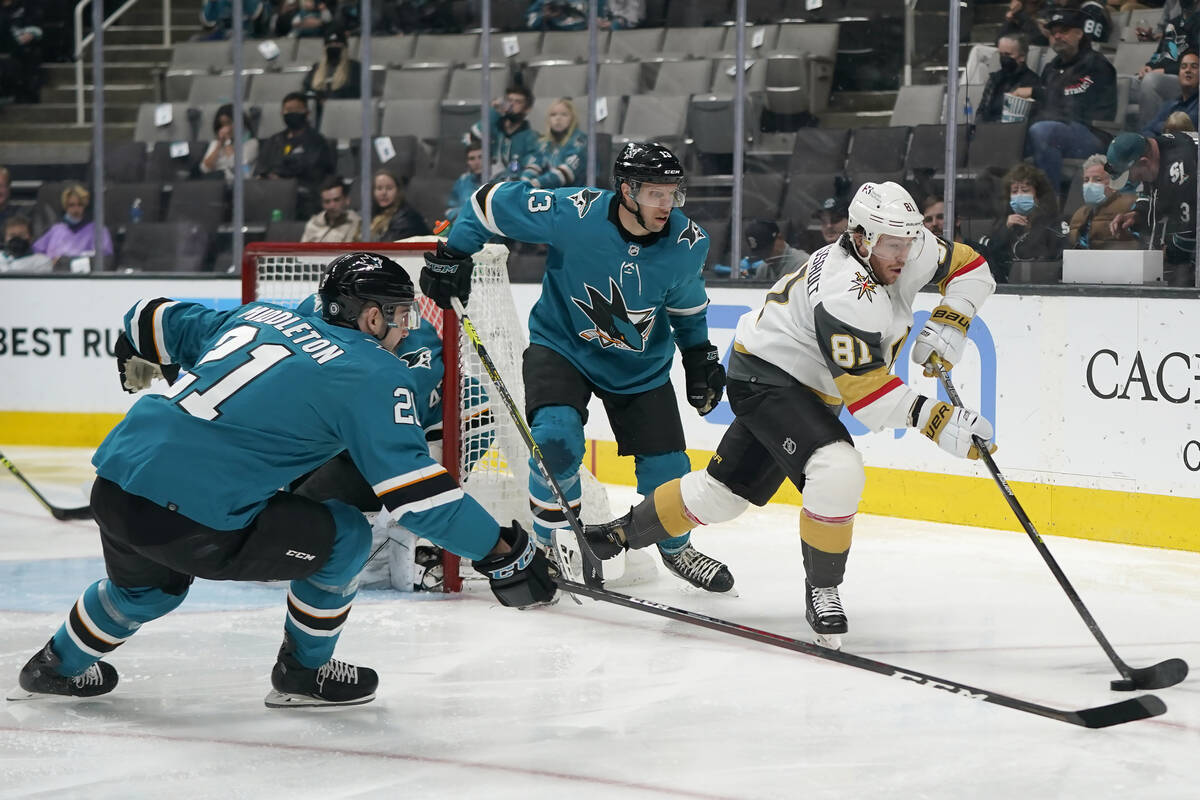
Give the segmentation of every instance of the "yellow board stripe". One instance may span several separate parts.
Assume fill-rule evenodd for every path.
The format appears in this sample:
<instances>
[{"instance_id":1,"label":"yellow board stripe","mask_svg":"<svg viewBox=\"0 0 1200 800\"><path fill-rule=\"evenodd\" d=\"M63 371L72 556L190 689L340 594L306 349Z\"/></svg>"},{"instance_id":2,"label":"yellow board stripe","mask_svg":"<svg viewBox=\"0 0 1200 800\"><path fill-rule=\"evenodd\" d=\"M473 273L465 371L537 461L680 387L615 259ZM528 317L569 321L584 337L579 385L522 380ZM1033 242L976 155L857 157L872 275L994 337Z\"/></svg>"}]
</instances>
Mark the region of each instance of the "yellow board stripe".
<instances>
[{"instance_id":1,"label":"yellow board stripe","mask_svg":"<svg viewBox=\"0 0 1200 800\"><path fill-rule=\"evenodd\" d=\"M1200 499L1010 481L1016 495L1040 534L1200 552L1200 530L1194 523L1200 516ZM866 488L859 512L1012 531L1022 530L990 476L971 477L868 467ZM121 414L0 411L0 444L96 447L121 418ZM615 442L590 440L584 464L592 466L600 482L636 486L632 459L617 457ZM800 505L801 496L787 480L771 502ZM709 450L688 450L693 470L704 468L713 454Z\"/></svg>"}]
</instances>

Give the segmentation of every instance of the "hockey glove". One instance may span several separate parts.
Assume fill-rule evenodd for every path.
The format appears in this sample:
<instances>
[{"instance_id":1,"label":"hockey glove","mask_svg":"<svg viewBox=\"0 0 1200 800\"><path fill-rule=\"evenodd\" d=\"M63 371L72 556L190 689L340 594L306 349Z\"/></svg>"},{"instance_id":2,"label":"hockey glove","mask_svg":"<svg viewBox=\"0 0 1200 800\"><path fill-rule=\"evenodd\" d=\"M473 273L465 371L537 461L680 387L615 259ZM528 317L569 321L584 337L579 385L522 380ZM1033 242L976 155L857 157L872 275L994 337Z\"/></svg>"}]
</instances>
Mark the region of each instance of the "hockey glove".
<instances>
[{"instance_id":1,"label":"hockey glove","mask_svg":"<svg viewBox=\"0 0 1200 800\"><path fill-rule=\"evenodd\" d=\"M475 570L488 577L492 591L501 604L507 607L524 608L548 603L553 600L557 588L550 574L550 563L518 523L514 520L511 527L500 527L500 538L513 549L506 553L487 556L483 559L473 561L472 565Z\"/></svg>"},{"instance_id":2,"label":"hockey glove","mask_svg":"<svg viewBox=\"0 0 1200 800\"><path fill-rule=\"evenodd\" d=\"M934 309L929 319L918 335L912 347L912 362L924 367L925 377L935 377L936 371L930 361L932 354L940 357L946 370L950 370L954 364L960 363L966 347L967 331L971 322L971 303L957 298L945 298L943 304Z\"/></svg>"},{"instance_id":3,"label":"hockey glove","mask_svg":"<svg viewBox=\"0 0 1200 800\"><path fill-rule=\"evenodd\" d=\"M123 389L128 393L135 393L149 388L153 380L164 377L164 367L144 359L136 352L126 334L122 332L115 344L115 352L120 381ZM179 371L178 365L167 365L168 382L172 384Z\"/></svg>"},{"instance_id":4,"label":"hockey glove","mask_svg":"<svg viewBox=\"0 0 1200 800\"><path fill-rule=\"evenodd\" d=\"M473 267L473 262L470 255L461 253L450 248L443 242L439 242L436 252L425 252L425 266L422 270L420 278L420 289L442 309L451 309L451 297L458 297L465 306L470 295L470 280Z\"/></svg>"},{"instance_id":5,"label":"hockey glove","mask_svg":"<svg viewBox=\"0 0 1200 800\"><path fill-rule=\"evenodd\" d=\"M721 400L726 381L725 369L720 362L720 353L709 341L682 351L682 361L684 369L687 399L690 405L696 408L701 416L710 413Z\"/></svg>"},{"instance_id":6,"label":"hockey glove","mask_svg":"<svg viewBox=\"0 0 1200 800\"><path fill-rule=\"evenodd\" d=\"M968 409L957 407L921 395L914 404L911 414L912 427L920 429L923 434L938 444L941 448L955 456L976 459L981 456L973 440L976 436L988 444L988 453L994 453L998 447L990 441L994 434L993 427L982 415Z\"/></svg>"}]
</instances>

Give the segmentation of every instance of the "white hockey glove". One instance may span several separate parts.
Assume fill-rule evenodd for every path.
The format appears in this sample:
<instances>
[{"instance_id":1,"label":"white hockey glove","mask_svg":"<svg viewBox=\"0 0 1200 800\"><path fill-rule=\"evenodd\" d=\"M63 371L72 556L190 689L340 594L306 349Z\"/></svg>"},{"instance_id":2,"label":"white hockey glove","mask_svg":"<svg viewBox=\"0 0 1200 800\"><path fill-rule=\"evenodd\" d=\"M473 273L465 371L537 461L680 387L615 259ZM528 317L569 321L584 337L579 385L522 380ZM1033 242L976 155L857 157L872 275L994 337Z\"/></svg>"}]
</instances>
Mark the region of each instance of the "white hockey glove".
<instances>
[{"instance_id":1,"label":"white hockey glove","mask_svg":"<svg viewBox=\"0 0 1200 800\"><path fill-rule=\"evenodd\" d=\"M935 354L941 358L947 372L955 364L960 363L966 347L967 332L975 309L970 302L959 298L944 298L943 303L935 309L914 342L912 349L912 359L914 363L923 366L925 377L934 377L936 372L930 362L931 356Z\"/></svg>"},{"instance_id":2,"label":"white hockey glove","mask_svg":"<svg viewBox=\"0 0 1200 800\"><path fill-rule=\"evenodd\" d=\"M911 427L916 428L946 451L960 458L978 459L981 455L972 438L978 437L988 444L988 453L994 453L998 447L991 441L994 435L993 427L984 417L975 411L958 407L920 395L915 402L910 417Z\"/></svg>"},{"instance_id":3,"label":"white hockey glove","mask_svg":"<svg viewBox=\"0 0 1200 800\"><path fill-rule=\"evenodd\" d=\"M164 377L160 365L146 360L139 356L126 335L122 333L115 345L115 354L117 359L119 376L122 386L127 393L135 393L149 388L153 380Z\"/></svg>"}]
</instances>

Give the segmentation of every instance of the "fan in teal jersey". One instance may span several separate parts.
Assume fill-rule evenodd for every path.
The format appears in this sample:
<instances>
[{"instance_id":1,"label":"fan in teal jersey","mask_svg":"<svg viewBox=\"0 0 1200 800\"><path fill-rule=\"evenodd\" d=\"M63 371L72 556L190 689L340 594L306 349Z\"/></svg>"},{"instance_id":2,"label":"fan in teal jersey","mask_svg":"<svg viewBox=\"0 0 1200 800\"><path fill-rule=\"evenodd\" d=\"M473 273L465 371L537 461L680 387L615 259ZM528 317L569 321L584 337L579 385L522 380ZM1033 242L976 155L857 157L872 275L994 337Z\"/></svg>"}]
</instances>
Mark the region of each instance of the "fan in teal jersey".
<instances>
[{"instance_id":1,"label":"fan in teal jersey","mask_svg":"<svg viewBox=\"0 0 1200 800\"><path fill-rule=\"evenodd\" d=\"M701 273L710 242L704 230L682 213L687 179L677 158L663 145L628 143L613 165L615 192L591 188L540 189L523 182L493 183L480 188L461 212L448 240L427 256L420 283L424 293L446 308L453 297L468 301L473 254L494 235L549 246L541 294L530 315L530 345L522 362L527 414L535 440L576 516L582 495L578 473L584 451L584 424L591 395L601 398L622 455L634 455L638 489L644 496L689 471L682 424L669 374L676 348L681 352L688 402L703 416L721 400L725 379L717 349L709 342L706 315L708 301ZM694 585L719 593L733 589L733 578L724 564L696 550L683 530L658 545L667 568ZM543 545L569 522L537 468L530 469L530 500L536 534Z\"/></svg>"},{"instance_id":2,"label":"fan in teal jersey","mask_svg":"<svg viewBox=\"0 0 1200 800\"><path fill-rule=\"evenodd\" d=\"M218 580L290 580L284 635L266 702L269 707L360 704L375 698L376 672L331 658L338 636L346 621L371 544L371 528L358 510L338 500L319 502L278 489L346 450L390 516L421 537L474 560L503 605L526 606L552 601L555 592L546 561L517 523L502 528L430 455L417 415L417 388L409 368L393 353L415 318L412 283L399 263L372 253L352 253L334 260L321 282L323 313L320 319L267 303L253 303L226 312L161 298L139 302L128 313L116 353L123 386L130 392L146 389L161 365L179 364L185 371L166 392L141 397L92 458L98 472L90 500L100 531L108 577L88 586L54 636L20 671L21 697L51 694L91 697L114 689L117 671L100 658L129 639L144 623L165 615L182 602L194 577Z\"/></svg>"}]
</instances>

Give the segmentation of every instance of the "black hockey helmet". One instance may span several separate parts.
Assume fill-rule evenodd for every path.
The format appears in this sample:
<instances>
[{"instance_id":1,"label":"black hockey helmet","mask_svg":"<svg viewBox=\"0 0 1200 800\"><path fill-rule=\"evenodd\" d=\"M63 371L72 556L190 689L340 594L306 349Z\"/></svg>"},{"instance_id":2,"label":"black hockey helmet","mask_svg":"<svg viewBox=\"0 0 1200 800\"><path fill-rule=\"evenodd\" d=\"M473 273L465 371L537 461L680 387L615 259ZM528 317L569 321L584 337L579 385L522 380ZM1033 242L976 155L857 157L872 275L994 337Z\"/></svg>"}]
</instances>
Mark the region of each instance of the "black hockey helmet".
<instances>
[{"instance_id":1,"label":"black hockey helmet","mask_svg":"<svg viewBox=\"0 0 1200 800\"><path fill-rule=\"evenodd\" d=\"M644 144L631 142L625 145L615 160L612 172L615 186L619 190L621 182L636 183L675 183L681 186L687 181L680 161L668 147L657 143Z\"/></svg>"},{"instance_id":2,"label":"black hockey helmet","mask_svg":"<svg viewBox=\"0 0 1200 800\"><path fill-rule=\"evenodd\" d=\"M409 314L409 327L413 328L414 285L406 270L395 261L383 255L366 252L355 252L339 256L330 262L321 279L318 290L322 303L322 314L325 320L331 323L348 327L356 327L358 318L367 302L375 302L380 306L389 325L395 326L396 312L403 311Z\"/></svg>"}]
</instances>

